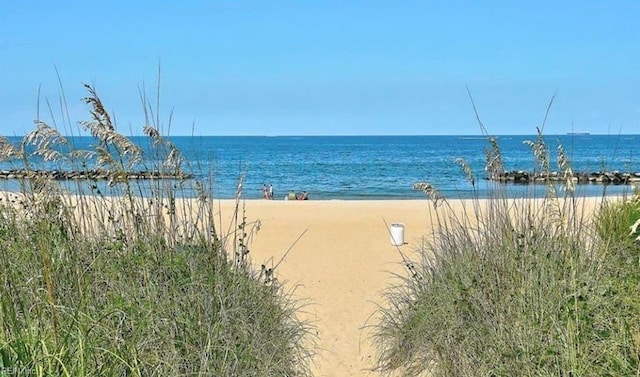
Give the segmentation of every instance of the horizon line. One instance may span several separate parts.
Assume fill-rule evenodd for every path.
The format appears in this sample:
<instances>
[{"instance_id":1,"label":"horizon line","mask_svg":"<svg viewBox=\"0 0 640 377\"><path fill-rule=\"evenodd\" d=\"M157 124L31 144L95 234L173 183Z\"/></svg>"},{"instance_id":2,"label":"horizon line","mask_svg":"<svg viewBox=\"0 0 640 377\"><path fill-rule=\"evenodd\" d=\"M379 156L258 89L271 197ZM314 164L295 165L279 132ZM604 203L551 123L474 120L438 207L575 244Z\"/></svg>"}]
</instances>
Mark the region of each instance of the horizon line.
<instances>
[{"instance_id":1,"label":"horizon line","mask_svg":"<svg viewBox=\"0 0 640 377\"><path fill-rule=\"evenodd\" d=\"M274 135L262 134L264 135L254 134L222 135L210 134L177 134L161 135L164 137L254 137L269 138L292 137L423 137L427 136L440 137L477 137L500 136L537 136L537 133L522 133L470 134L464 133L462 134L290 134ZM582 132L548 133L541 134L544 136L640 136L640 133L592 133L587 130ZM65 137L94 137L89 134L60 134ZM143 134L121 134L127 137L148 137ZM23 137L27 135L0 135L1 136L14 138Z\"/></svg>"}]
</instances>

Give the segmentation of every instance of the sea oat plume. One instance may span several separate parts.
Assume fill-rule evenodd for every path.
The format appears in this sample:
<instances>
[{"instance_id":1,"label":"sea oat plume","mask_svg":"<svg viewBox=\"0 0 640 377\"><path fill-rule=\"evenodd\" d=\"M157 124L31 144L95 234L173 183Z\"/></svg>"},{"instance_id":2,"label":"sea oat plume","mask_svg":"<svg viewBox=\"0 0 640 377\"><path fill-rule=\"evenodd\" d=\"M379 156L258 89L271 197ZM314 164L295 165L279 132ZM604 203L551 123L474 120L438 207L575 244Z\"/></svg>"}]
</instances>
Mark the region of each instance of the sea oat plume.
<instances>
[{"instance_id":1,"label":"sea oat plume","mask_svg":"<svg viewBox=\"0 0 640 377\"><path fill-rule=\"evenodd\" d=\"M439 205L441 201L446 199L436 190L434 186L427 182L418 182L413 185L413 189L423 191L429 198L433 203L435 208Z\"/></svg>"},{"instance_id":2,"label":"sea oat plume","mask_svg":"<svg viewBox=\"0 0 640 377\"><path fill-rule=\"evenodd\" d=\"M4 136L0 136L0 161L10 161L10 160L22 158L23 155L21 151L17 148Z\"/></svg>"},{"instance_id":3,"label":"sea oat plume","mask_svg":"<svg viewBox=\"0 0 640 377\"><path fill-rule=\"evenodd\" d=\"M566 154L562 145L558 145L557 149L558 153L558 165L560 170L564 172L564 186L566 190L572 193L575 191L575 187L574 176L569 160Z\"/></svg>"},{"instance_id":4,"label":"sea oat plume","mask_svg":"<svg viewBox=\"0 0 640 377\"><path fill-rule=\"evenodd\" d=\"M461 158L458 158L453 162L461 166L462 169L464 174L468 181L475 187L475 177L472 169L465 159Z\"/></svg>"},{"instance_id":5,"label":"sea oat plume","mask_svg":"<svg viewBox=\"0 0 640 377\"><path fill-rule=\"evenodd\" d=\"M108 113L105 109L100 99L95 90L91 85L87 84L83 84L83 85L89 93L88 97L83 98L83 102L91 106L92 110L90 110L93 119L100 124L100 126L104 127L111 130L115 130Z\"/></svg>"},{"instance_id":6,"label":"sea oat plume","mask_svg":"<svg viewBox=\"0 0 640 377\"><path fill-rule=\"evenodd\" d=\"M489 173L491 178L493 179L497 178L500 174L504 173L504 166L502 158L502 154L498 143L496 137L490 135L488 138L489 148L485 148L485 152L486 166L485 170Z\"/></svg>"}]
</instances>

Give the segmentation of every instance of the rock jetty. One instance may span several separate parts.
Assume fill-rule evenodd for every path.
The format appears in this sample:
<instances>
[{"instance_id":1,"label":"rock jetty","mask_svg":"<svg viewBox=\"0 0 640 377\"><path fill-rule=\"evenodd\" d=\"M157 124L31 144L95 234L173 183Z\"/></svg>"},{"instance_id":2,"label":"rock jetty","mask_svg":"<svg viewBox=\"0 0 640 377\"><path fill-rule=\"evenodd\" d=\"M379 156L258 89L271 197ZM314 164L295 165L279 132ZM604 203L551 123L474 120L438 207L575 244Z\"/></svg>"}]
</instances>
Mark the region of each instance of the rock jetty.
<instances>
[{"instance_id":1,"label":"rock jetty","mask_svg":"<svg viewBox=\"0 0 640 377\"><path fill-rule=\"evenodd\" d=\"M153 171L116 172L101 170L74 171L54 170L37 170L16 169L12 170L0 170L0 179L34 179L39 178L53 180L107 180L116 179L120 180L124 179L133 180L166 179L176 179L180 180L193 178L193 174L183 173L172 173Z\"/></svg>"},{"instance_id":2,"label":"rock jetty","mask_svg":"<svg viewBox=\"0 0 640 377\"><path fill-rule=\"evenodd\" d=\"M589 172L573 173L573 180L575 184L600 184L609 185L607 184L619 185L640 184L640 172L625 172L613 171L609 172L605 171ZM517 171L499 173L487 179L505 183L524 184L531 184L553 182L562 182L566 179L563 173L553 172L547 173L537 172Z\"/></svg>"}]
</instances>

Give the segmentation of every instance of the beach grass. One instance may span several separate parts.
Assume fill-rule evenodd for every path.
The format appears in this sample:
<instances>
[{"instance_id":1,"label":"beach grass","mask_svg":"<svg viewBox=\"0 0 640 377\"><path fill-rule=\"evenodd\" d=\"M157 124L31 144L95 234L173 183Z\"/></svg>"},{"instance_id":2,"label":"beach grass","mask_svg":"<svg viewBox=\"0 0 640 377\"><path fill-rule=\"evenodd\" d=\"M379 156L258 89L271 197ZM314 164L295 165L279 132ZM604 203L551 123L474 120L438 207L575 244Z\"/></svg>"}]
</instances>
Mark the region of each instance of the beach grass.
<instances>
[{"instance_id":1,"label":"beach grass","mask_svg":"<svg viewBox=\"0 0 640 377\"><path fill-rule=\"evenodd\" d=\"M243 210L241 177L236 198L235 220L223 228L210 193L213 176L206 181L180 178L187 164L173 144L159 133L158 117L148 116L144 132L149 138L153 159L118 131L93 87L87 86L90 118L79 125L96 140L93 150L77 150L57 129L41 121L16 146L4 137L0 141L0 158L27 172L55 168L103 171L104 179L76 179L64 187L56 181L39 177L21 178L18 192L6 192L0 198L0 375L59 376L307 376L313 348L310 325L296 318L301 305L279 282L273 269L254 269L249 260L249 241L259 224L248 223ZM128 178L128 172L142 168L177 178L142 181Z\"/></svg>"},{"instance_id":2,"label":"beach grass","mask_svg":"<svg viewBox=\"0 0 640 377\"><path fill-rule=\"evenodd\" d=\"M594 214L585 207L583 199L573 196L573 178L570 164L560 147L558 151L559 168L566 180L561 188L550 184L546 198L508 199L498 185L492 198L473 200L462 213L454 211L429 183L416 184L416 188L424 191L437 208L431 222L433 233L426 235L417 260L404 257L407 273L385 292L386 304L378 311L379 319L373 330L378 357L378 370L384 374L449 376L640 376L640 244L631 226L640 220L640 200L637 195L619 199L603 197ZM537 168L549 172L549 152L539 129L538 138L530 142ZM497 139L488 137L487 174L496 174L502 170ZM475 177L459 161L470 181Z\"/></svg>"}]
</instances>

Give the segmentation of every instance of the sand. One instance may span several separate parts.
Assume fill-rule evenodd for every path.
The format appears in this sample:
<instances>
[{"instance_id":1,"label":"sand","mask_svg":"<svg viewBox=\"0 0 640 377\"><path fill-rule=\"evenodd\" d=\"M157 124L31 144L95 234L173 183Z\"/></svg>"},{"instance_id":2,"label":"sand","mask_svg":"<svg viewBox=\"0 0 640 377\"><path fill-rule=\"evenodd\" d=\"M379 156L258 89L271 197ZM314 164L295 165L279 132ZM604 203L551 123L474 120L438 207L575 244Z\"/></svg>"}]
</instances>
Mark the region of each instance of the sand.
<instances>
[{"instance_id":1,"label":"sand","mask_svg":"<svg viewBox=\"0 0 640 377\"><path fill-rule=\"evenodd\" d=\"M275 264L291 249L277 269L278 277L288 289L296 286L295 297L307 299L309 304L300 315L306 320L311 320L317 329L317 354L311 367L315 376L378 376L370 369L374 366L375 352L367 325L373 322L370 318L377 308L376 303L382 303L380 293L395 280L391 273L403 273L402 258L397 247L392 245L388 225L398 222L404 224L404 245L399 247L403 253L414 254L422 236L429 232L431 202L423 200L361 201L317 201L247 200L246 205L247 221L260 220L261 225L251 244L251 261L258 265L270 260ZM233 201L221 201L223 232L228 226L234 205Z\"/></svg>"},{"instance_id":2,"label":"sand","mask_svg":"<svg viewBox=\"0 0 640 377\"><path fill-rule=\"evenodd\" d=\"M405 274L400 251L411 259L417 258L417 250L431 230L433 208L432 201L420 200L351 201L341 200L319 201L246 200L246 211L248 222L260 220L260 229L252 239L251 254L252 262L258 266L266 261L277 263L287 254L277 269L278 277L290 289L296 287L295 297L308 300L309 304L300 315L303 319L312 321L317 330L317 353L311 367L315 376L379 376L373 370L375 359L375 350L368 325L374 323L373 316L379 305L385 305L380 292L398 280L393 274ZM393 223L403 223L405 244L398 247L392 246L389 227ZM222 201L220 206L223 222L228 226L234 205L234 201ZM448 202L454 212L461 213L462 209L471 207L471 201L453 200ZM579 207L590 213L602 199L593 198L580 201Z\"/></svg>"}]
</instances>

